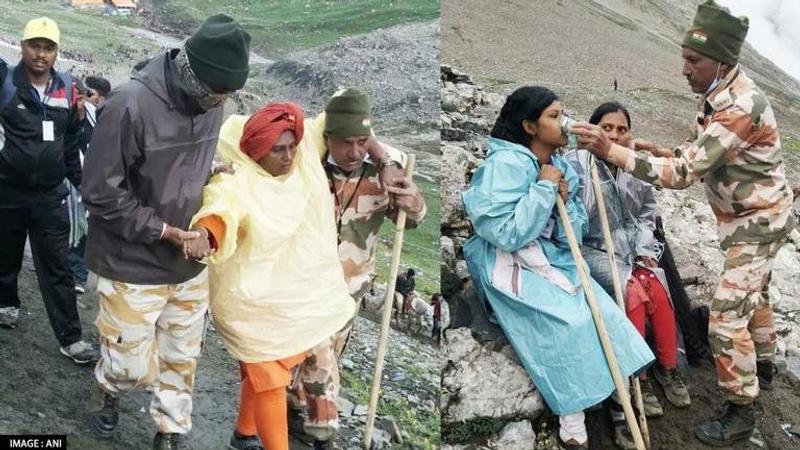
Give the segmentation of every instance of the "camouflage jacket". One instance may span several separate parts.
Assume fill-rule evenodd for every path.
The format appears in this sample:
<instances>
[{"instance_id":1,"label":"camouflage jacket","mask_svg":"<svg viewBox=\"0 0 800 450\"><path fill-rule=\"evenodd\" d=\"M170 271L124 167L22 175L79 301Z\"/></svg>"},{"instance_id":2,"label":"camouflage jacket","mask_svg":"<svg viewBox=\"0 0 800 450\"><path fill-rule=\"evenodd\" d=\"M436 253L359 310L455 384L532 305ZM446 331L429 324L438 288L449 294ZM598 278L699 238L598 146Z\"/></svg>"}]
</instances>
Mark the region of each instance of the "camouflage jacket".
<instances>
[{"instance_id":1,"label":"camouflage jacket","mask_svg":"<svg viewBox=\"0 0 800 450\"><path fill-rule=\"evenodd\" d=\"M365 295L369 286L370 276L376 269L376 254L379 238L379 230L385 218L396 221L398 210L389 206L389 195L380 185L378 168L367 159L363 165L348 177L333 161L328 155L324 162L335 207L336 221L339 240L339 255L351 295L357 300ZM427 209L424 205L420 213L407 216L406 228L414 228L421 222L425 215Z\"/></svg>"},{"instance_id":2,"label":"camouflage jacket","mask_svg":"<svg viewBox=\"0 0 800 450\"><path fill-rule=\"evenodd\" d=\"M775 242L786 236L795 224L791 211L793 196L786 179L776 120L768 99L737 65L720 83L718 87L700 101L694 129L685 143L677 148L673 157L666 158L656 157L646 152L636 152L617 145L613 145L608 159L640 179L665 188L684 189L699 180L704 182L709 203L716 217L719 239L723 250L735 244Z\"/></svg>"}]
</instances>

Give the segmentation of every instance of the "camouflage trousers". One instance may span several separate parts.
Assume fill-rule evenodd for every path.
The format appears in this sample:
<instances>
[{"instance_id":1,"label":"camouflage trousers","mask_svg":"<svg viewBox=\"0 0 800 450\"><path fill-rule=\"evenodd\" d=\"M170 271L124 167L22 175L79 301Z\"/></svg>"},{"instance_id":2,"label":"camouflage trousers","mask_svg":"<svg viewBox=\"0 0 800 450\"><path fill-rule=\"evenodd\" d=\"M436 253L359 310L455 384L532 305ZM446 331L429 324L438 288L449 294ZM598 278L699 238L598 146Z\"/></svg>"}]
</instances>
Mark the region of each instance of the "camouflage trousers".
<instances>
[{"instance_id":1,"label":"camouflage trousers","mask_svg":"<svg viewBox=\"0 0 800 450\"><path fill-rule=\"evenodd\" d=\"M723 271L717 288L713 296L709 320L709 341L713 354L720 387L724 390L729 401L739 404L751 404L759 394L759 387L756 372L756 360L771 360L776 350L776 336L768 291L774 259L784 241L765 244L745 244L731 246L726 253Z\"/></svg>"},{"instance_id":2,"label":"camouflage trousers","mask_svg":"<svg viewBox=\"0 0 800 450\"><path fill-rule=\"evenodd\" d=\"M149 411L161 433L187 433L191 428L192 396L197 357L200 353L206 325L206 315L209 300L208 271L204 270L188 282L172 285L134 285L99 277L97 286L100 302L100 311L95 322L101 340L101 355L94 372L99 385L110 394L123 393L138 387L152 387L153 393Z\"/></svg>"},{"instance_id":3,"label":"camouflage trousers","mask_svg":"<svg viewBox=\"0 0 800 450\"><path fill-rule=\"evenodd\" d=\"M340 389L340 379L338 363L338 359L344 351L353 328L355 319L351 319L342 329L330 338L323 341L312 349L308 358L295 369L293 382L289 389L288 396L290 407L295 410L303 410L307 412L303 425L305 433L318 440L325 441L332 439L339 430L339 422L337 402Z\"/></svg>"}]
</instances>

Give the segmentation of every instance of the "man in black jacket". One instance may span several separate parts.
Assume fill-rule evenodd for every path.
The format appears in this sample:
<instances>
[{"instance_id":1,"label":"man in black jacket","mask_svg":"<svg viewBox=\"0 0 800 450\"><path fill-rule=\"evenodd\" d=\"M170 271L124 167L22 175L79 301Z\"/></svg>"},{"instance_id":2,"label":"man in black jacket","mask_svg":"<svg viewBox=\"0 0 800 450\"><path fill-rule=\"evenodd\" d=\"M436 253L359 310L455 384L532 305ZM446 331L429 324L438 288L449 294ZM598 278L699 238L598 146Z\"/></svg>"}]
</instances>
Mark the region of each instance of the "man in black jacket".
<instances>
[{"instance_id":1,"label":"man in black jacket","mask_svg":"<svg viewBox=\"0 0 800 450\"><path fill-rule=\"evenodd\" d=\"M82 332L71 274L67 263L69 223L66 201L67 189L65 176L76 186L81 185L81 170L77 144L78 123L72 85L69 77L54 70L60 36L57 24L50 19L43 17L31 21L26 25L21 43L22 62L14 68L0 62L0 80L3 87L0 97L0 211L0 326L12 328L17 324L20 304L17 289L17 280L21 267L26 239L29 238L40 290L51 325L61 347L60 352L79 364L88 363L96 357L96 350L81 338Z\"/></svg>"},{"instance_id":2,"label":"man in black jacket","mask_svg":"<svg viewBox=\"0 0 800 450\"><path fill-rule=\"evenodd\" d=\"M97 274L100 309L96 322L101 340L101 358L95 370L96 384L90 403L90 422L99 435L112 437L118 423L117 396L136 387L153 385L153 399L149 410L159 428L153 443L154 449L178 449L181 436L191 429L192 394L196 364L202 341L209 298L206 266L184 256L183 244L201 235L186 228L201 205L203 188L208 179L222 121L222 105L233 92L244 87L249 71L249 35L231 18L220 14L210 18L178 49L170 50L152 59L125 84L114 90L103 105L85 162L85 179L81 191L89 213L86 263Z\"/></svg>"}]
</instances>

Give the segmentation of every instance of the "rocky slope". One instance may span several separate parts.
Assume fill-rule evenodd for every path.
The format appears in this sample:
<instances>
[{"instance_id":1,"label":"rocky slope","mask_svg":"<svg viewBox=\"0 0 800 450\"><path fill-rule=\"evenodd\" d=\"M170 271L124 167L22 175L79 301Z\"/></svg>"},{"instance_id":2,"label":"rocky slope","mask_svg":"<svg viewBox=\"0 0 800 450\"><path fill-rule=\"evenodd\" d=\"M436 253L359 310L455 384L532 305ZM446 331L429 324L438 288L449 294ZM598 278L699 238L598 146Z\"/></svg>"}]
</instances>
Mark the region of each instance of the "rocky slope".
<instances>
[{"instance_id":1,"label":"rocky slope","mask_svg":"<svg viewBox=\"0 0 800 450\"><path fill-rule=\"evenodd\" d=\"M471 232L462 209L459 193L468 185L470 176L485 158L485 140L505 97L474 84L467 75L442 67L442 273L443 293L450 301L453 328L446 332L444 355L446 363L442 378L442 418L444 439L456 448L478 448L509 449L518 448L514 442L532 442L533 424L540 436L539 448L548 448L546 432L541 432L543 424L553 425L540 396L519 363L499 328L489 322L475 297L460 247ZM758 448L791 448L792 442L778 424L795 422L800 405L797 389L800 385L800 302L800 255L795 244L789 243L781 250L775 264L770 295L776 314L776 325L779 336L779 365L781 373L775 390L765 394L759 404L759 437L767 447L750 444ZM689 296L698 304L707 303L716 284L723 259L716 235L712 213L706 201L698 199L696 194L677 191L662 191L657 197L660 212L666 219L667 236L683 278L697 277L698 283L688 287ZM721 401L710 366L684 368L695 403L688 413L667 407L667 416L650 424L656 448L700 448L689 432L694 423L711 414ZM612 448L604 413L600 410L589 415L592 448Z\"/></svg>"}]
</instances>

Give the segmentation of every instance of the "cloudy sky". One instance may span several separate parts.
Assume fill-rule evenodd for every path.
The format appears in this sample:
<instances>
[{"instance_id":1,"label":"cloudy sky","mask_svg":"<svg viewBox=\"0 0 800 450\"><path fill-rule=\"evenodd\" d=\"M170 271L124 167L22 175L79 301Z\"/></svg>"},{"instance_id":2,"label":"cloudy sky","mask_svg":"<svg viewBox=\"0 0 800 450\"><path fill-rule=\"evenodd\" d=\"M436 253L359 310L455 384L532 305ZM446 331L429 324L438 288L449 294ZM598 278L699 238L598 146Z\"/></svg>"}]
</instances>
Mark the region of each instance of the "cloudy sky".
<instances>
[{"instance_id":1,"label":"cloudy sky","mask_svg":"<svg viewBox=\"0 0 800 450\"><path fill-rule=\"evenodd\" d=\"M717 0L718 3L730 8L735 15L747 15L750 20L750 29L746 40L760 53L768 58L800 82L800 0Z\"/></svg>"}]
</instances>

